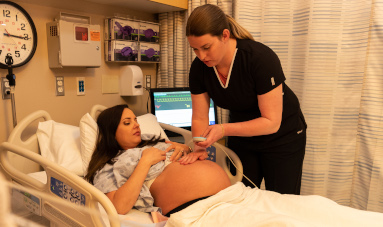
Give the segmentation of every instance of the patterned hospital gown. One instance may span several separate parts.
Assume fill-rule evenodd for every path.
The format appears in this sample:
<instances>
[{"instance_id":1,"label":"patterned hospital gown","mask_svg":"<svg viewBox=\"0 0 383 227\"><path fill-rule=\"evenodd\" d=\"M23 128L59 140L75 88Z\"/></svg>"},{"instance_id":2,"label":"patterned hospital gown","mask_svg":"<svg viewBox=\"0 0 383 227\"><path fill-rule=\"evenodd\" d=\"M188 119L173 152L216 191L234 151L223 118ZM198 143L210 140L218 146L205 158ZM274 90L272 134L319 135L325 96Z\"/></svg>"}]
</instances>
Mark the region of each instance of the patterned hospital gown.
<instances>
[{"instance_id":1,"label":"patterned hospital gown","mask_svg":"<svg viewBox=\"0 0 383 227\"><path fill-rule=\"evenodd\" d=\"M107 193L116 190L122 186L132 174L140 159L143 151L144 150L150 147L154 147L159 149L164 150L171 145L163 142L160 142L153 146L147 146L140 148L135 148L127 150L113 160L115 161L113 165L107 164L100 170L96 172L94 179L94 186L100 190L104 193ZM161 212L161 208L153 206L154 200L147 186L143 185L140 192L139 196L134 206L134 208L144 212L150 212L157 211ZM164 170L165 166L165 161L161 161L151 167L145 180L146 181L156 178ZM168 160L173 152L171 151L166 153L166 159Z\"/></svg>"}]
</instances>

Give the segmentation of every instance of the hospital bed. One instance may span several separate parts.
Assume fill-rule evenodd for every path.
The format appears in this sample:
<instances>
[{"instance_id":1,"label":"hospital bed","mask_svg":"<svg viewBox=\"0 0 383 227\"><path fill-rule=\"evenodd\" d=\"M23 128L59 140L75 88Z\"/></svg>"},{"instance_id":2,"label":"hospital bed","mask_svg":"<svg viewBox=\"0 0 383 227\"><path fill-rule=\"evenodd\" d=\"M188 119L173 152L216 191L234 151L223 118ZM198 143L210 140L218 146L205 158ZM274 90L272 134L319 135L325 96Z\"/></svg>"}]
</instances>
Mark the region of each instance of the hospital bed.
<instances>
[{"instance_id":1,"label":"hospital bed","mask_svg":"<svg viewBox=\"0 0 383 227\"><path fill-rule=\"evenodd\" d=\"M41 110L32 113L19 122L11 133L7 142L3 142L0 147L0 163L6 177L19 187L19 196L28 195L29 206L35 214L43 216L49 220L52 226L121 226L123 221L129 225L152 224L153 220L149 214L133 209L126 215L118 215L111 201L100 191L81 177L85 174L77 167L73 170L69 170L79 156L71 161L58 165L61 161L60 157L64 159L72 156L72 152L82 152L87 149L89 153L91 141L95 141L94 120L100 112L107 107L96 105L80 120L80 127L67 125L54 122L47 111ZM242 180L242 165L238 157L234 152L220 144L216 143L208 149L210 158L224 168L233 184ZM147 114L138 117L142 133L148 132L160 135L168 139L163 129L175 132L182 136L186 144L192 146L192 136L190 131L157 122L153 114ZM56 134L56 136L48 135L48 139L38 139L37 128L42 122L49 125L42 134ZM237 168L234 175L230 171L227 158L227 154L232 159ZM46 148L58 153L47 155ZM93 124L93 135L89 134L91 124ZM24 193L24 189L31 189L32 193ZM80 167L85 169L86 164ZM80 153L83 164L84 160ZM92 140L88 139L93 136Z\"/></svg>"}]
</instances>

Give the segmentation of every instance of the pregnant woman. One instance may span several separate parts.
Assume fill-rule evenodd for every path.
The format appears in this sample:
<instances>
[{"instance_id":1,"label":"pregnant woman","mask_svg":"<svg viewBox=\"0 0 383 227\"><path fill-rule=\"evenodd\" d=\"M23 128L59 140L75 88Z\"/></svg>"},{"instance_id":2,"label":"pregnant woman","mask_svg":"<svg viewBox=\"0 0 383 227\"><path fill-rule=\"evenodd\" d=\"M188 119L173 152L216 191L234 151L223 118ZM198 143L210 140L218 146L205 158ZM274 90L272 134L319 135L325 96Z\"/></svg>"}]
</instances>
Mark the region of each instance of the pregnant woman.
<instances>
[{"instance_id":1,"label":"pregnant woman","mask_svg":"<svg viewBox=\"0 0 383 227\"><path fill-rule=\"evenodd\" d=\"M111 200L119 214L126 214L133 208L146 212L153 212L158 211L168 216L173 213L183 209L197 201L215 194L231 185L228 176L220 166L213 162L206 160L200 160L188 165L183 165L176 161L190 152L189 146L177 143L162 141L150 135L141 135L140 128L135 115L126 105L118 105L102 111L97 120L99 131L96 147L89 165L86 179L105 194Z\"/></svg>"}]
</instances>

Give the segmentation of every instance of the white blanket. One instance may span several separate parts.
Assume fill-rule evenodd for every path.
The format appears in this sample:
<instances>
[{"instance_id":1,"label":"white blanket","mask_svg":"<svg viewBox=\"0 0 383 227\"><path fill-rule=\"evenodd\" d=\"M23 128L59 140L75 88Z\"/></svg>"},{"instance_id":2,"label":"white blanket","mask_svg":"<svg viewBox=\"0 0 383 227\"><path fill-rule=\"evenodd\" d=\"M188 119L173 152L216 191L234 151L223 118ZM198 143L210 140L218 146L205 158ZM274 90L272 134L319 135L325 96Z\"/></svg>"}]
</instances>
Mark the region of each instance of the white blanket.
<instances>
[{"instance_id":1,"label":"white blanket","mask_svg":"<svg viewBox=\"0 0 383 227\"><path fill-rule=\"evenodd\" d=\"M311 195L312 196L294 195L287 195L255 188L245 187L243 183L239 182L223 190L215 195L200 201L178 212L171 215L165 227L198 226L231 226L244 227L249 226L253 227L258 226L324 226L328 227L333 226L345 226L349 227L356 226L383 226L383 213L364 211L340 205L331 200L321 196Z\"/></svg>"}]
</instances>

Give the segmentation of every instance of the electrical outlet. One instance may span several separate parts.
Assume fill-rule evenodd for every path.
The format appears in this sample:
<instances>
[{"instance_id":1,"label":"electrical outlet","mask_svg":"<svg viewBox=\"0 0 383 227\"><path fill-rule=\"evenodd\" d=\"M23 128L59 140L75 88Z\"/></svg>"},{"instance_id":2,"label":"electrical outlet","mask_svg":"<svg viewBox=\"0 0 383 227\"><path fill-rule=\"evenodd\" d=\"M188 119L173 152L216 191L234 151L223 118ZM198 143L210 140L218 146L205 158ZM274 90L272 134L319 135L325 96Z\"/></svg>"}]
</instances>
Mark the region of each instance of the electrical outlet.
<instances>
[{"instance_id":1,"label":"electrical outlet","mask_svg":"<svg viewBox=\"0 0 383 227\"><path fill-rule=\"evenodd\" d=\"M151 87L151 75L146 75L146 86L145 86L148 91Z\"/></svg>"},{"instance_id":2,"label":"electrical outlet","mask_svg":"<svg viewBox=\"0 0 383 227\"><path fill-rule=\"evenodd\" d=\"M77 95L85 95L85 77L78 77L76 78L77 80Z\"/></svg>"},{"instance_id":3,"label":"electrical outlet","mask_svg":"<svg viewBox=\"0 0 383 227\"><path fill-rule=\"evenodd\" d=\"M56 96L65 96L64 81L64 77L60 76L59 76L57 77L56 78Z\"/></svg>"},{"instance_id":4,"label":"electrical outlet","mask_svg":"<svg viewBox=\"0 0 383 227\"><path fill-rule=\"evenodd\" d=\"M8 79L7 79L4 77L2 77L1 84L2 99L4 100L5 99L11 99L11 93L10 95L11 90Z\"/></svg>"}]
</instances>

